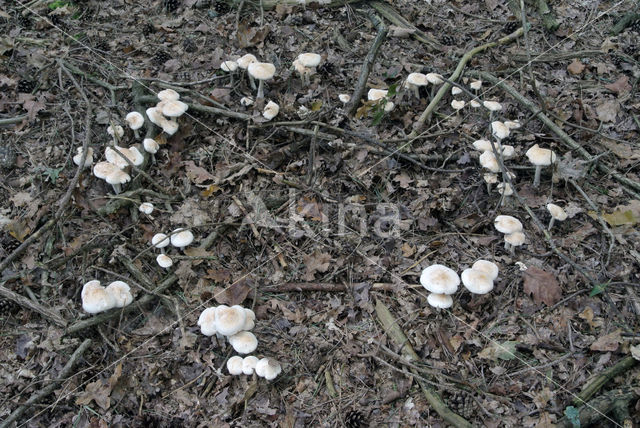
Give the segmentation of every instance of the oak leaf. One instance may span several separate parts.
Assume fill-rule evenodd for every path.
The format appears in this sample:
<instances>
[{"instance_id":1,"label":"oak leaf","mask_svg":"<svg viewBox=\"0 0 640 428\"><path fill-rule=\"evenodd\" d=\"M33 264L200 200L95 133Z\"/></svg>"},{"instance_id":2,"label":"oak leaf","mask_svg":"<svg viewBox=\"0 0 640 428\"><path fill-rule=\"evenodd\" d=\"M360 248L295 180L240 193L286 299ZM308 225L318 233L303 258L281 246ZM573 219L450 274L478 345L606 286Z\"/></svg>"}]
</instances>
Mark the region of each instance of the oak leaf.
<instances>
[{"instance_id":1,"label":"oak leaf","mask_svg":"<svg viewBox=\"0 0 640 428\"><path fill-rule=\"evenodd\" d=\"M528 294L532 295L535 304L544 303L549 306L551 306L558 302L562 296L562 290L555 276L551 273L531 265L527 270L522 272L524 281L524 292Z\"/></svg>"}]
</instances>

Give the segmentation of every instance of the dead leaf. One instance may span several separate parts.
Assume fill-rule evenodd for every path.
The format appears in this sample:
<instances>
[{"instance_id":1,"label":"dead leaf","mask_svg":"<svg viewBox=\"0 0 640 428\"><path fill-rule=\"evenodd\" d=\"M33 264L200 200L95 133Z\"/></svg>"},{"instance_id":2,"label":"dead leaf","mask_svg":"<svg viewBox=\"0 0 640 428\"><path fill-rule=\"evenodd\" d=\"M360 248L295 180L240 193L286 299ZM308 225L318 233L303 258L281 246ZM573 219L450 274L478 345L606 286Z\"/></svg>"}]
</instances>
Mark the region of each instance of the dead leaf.
<instances>
[{"instance_id":1,"label":"dead leaf","mask_svg":"<svg viewBox=\"0 0 640 428\"><path fill-rule=\"evenodd\" d=\"M201 257L204 259L198 260L192 260L192 266L196 266L203 262L205 257L206 258L210 257L215 255L203 248L197 247L188 247L183 250L185 254L190 257Z\"/></svg>"},{"instance_id":2,"label":"dead leaf","mask_svg":"<svg viewBox=\"0 0 640 428\"><path fill-rule=\"evenodd\" d=\"M269 27L265 26L260 30L256 27L248 27L244 24L239 24L237 31L237 39L239 48L244 48L261 44L269 33L270 29Z\"/></svg>"},{"instance_id":3,"label":"dead leaf","mask_svg":"<svg viewBox=\"0 0 640 428\"><path fill-rule=\"evenodd\" d=\"M220 291L216 290L214 292L214 297L216 301L220 304L231 306L240 304L244 301L251 290L251 288L248 281L244 280L236 282Z\"/></svg>"},{"instance_id":4,"label":"dead leaf","mask_svg":"<svg viewBox=\"0 0 640 428\"><path fill-rule=\"evenodd\" d=\"M306 271L304 277L305 280L310 281L314 281L314 276L316 272L326 272L330 266L331 256L327 253L321 253L317 251L313 253L304 257L305 267Z\"/></svg>"},{"instance_id":5,"label":"dead leaf","mask_svg":"<svg viewBox=\"0 0 640 428\"><path fill-rule=\"evenodd\" d=\"M189 179L193 182L197 184L201 184L208 180L214 180L215 178L214 176L203 168L195 165L193 161L186 161L182 164L185 166L185 171Z\"/></svg>"},{"instance_id":6,"label":"dead leaf","mask_svg":"<svg viewBox=\"0 0 640 428\"><path fill-rule=\"evenodd\" d=\"M515 358L516 346L518 342L512 341L505 341L501 343L493 342L479 353L478 352L478 357L489 360L494 361L498 359L509 361Z\"/></svg>"},{"instance_id":7,"label":"dead leaf","mask_svg":"<svg viewBox=\"0 0 640 428\"><path fill-rule=\"evenodd\" d=\"M619 209L611 213L606 213L602 214L602 216L610 226L635 225L638 221L631 210L625 210ZM593 211L588 211L588 215L593 218L597 220L597 214Z\"/></svg>"},{"instance_id":8,"label":"dead leaf","mask_svg":"<svg viewBox=\"0 0 640 428\"><path fill-rule=\"evenodd\" d=\"M596 107L596 112L599 120L603 122L615 122L618 113L620 109L620 103L616 100L607 100Z\"/></svg>"},{"instance_id":9,"label":"dead leaf","mask_svg":"<svg viewBox=\"0 0 640 428\"><path fill-rule=\"evenodd\" d=\"M630 145L622 143L618 143L614 141L604 137L600 139L600 143L605 147L615 154L619 159L634 160L640 158L640 150L637 149L636 145Z\"/></svg>"},{"instance_id":10,"label":"dead leaf","mask_svg":"<svg viewBox=\"0 0 640 428\"><path fill-rule=\"evenodd\" d=\"M573 61L567 68L570 74L574 75L578 75L582 73L585 69L585 65L579 60L578 59L574 59Z\"/></svg>"},{"instance_id":11,"label":"dead leaf","mask_svg":"<svg viewBox=\"0 0 640 428\"><path fill-rule=\"evenodd\" d=\"M318 203L315 199L309 199L305 197L298 201L297 212L306 218L309 218L314 221L328 221L328 217L322 212L322 204Z\"/></svg>"},{"instance_id":12,"label":"dead leaf","mask_svg":"<svg viewBox=\"0 0 640 428\"><path fill-rule=\"evenodd\" d=\"M562 296L562 290L555 276L551 273L531 265L527 270L522 272L524 283L524 292L528 294L532 295L535 304L544 303L548 306L552 306L560 300Z\"/></svg>"},{"instance_id":13,"label":"dead leaf","mask_svg":"<svg viewBox=\"0 0 640 428\"><path fill-rule=\"evenodd\" d=\"M606 88L615 93L619 95L627 93L632 89L629 83L629 79L627 75L623 75L619 78L613 83L605 85L605 89Z\"/></svg>"},{"instance_id":14,"label":"dead leaf","mask_svg":"<svg viewBox=\"0 0 640 428\"><path fill-rule=\"evenodd\" d=\"M111 388L108 382L104 380L97 380L86 385L84 393L83 391L76 400L76 404L86 405L93 401L104 410L108 410L110 406L110 398Z\"/></svg>"},{"instance_id":15,"label":"dead leaf","mask_svg":"<svg viewBox=\"0 0 640 428\"><path fill-rule=\"evenodd\" d=\"M599 337L595 342L590 345L590 350L595 351L605 352L616 351L621 341L621 329L618 329L613 332L606 335Z\"/></svg>"}]
</instances>

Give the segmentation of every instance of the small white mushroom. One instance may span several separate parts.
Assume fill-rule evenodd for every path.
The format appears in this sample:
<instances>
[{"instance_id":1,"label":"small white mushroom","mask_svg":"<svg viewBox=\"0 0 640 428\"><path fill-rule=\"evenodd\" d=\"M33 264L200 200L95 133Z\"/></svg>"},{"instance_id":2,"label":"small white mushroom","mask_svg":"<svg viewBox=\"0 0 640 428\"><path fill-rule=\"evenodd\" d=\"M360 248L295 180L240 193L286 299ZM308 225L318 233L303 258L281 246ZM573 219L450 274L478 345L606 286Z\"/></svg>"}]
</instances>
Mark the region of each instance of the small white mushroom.
<instances>
[{"instance_id":1,"label":"small white mushroom","mask_svg":"<svg viewBox=\"0 0 640 428\"><path fill-rule=\"evenodd\" d=\"M239 356L233 356L228 359L226 364L229 374L234 375L238 375L243 374L243 358Z\"/></svg>"},{"instance_id":2,"label":"small white mushroom","mask_svg":"<svg viewBox=\"0 0 640 428\"><path fill-rule=\"evenodd\" d=\"M549 166L556 162L556 155L552 150L540 148L537 143L526 152L526 155L531 163L536 167L535 172L533 186L538 187L540 183L541 170L543 166Z\"/></svg>"},{"instance_id":3,"label":"small white mushroom","mask_svg":"<svg viewBox=\"0 0 640 428\"><path fill-rule=\"evenodd\" d=\"M131 130L137 130L143 126L144 122L144 118L142 114L136 111L135 111L128 113L125 118L125 120L129 126Z\"/></svg>"},{"instance_id":4,"label":"small white mushroom","mask_svg":"<svg viewBox=\"0 0 640 428\"><path fill-rule=\"evenodd\" d=\"M143 202L145 203L141 203L139 207L139 211L145 214L150 215L154 211L154 207L152 203L148 202Z\"/></svg>"},{"instance_id":5,"label":"small white mushroom","mask_svg":"<svg viewBox=\"0 0 640 428\"><path fill-rule=\"evenodd\" d=\"M548 227L550 231L553 226L555 221L562 221L566 220L568 216L564 209L557 205L552 203L545 205L551 216L551 218Z\"/></svg>"}]
</instances>

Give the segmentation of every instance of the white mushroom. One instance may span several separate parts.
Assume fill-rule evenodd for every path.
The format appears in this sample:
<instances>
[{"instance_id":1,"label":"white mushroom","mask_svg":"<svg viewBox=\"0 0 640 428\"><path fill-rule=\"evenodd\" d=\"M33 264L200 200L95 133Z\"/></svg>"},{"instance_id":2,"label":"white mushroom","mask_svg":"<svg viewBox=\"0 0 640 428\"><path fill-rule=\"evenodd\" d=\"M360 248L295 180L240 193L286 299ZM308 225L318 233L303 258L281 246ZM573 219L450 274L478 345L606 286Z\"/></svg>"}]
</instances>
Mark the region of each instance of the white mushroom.
<instances>
[{"instance_id":1,"label":"white mushroom","mask_svg":"<svg viewBox=\"0 0 640 428\"><path fill-rule=\"evenodd\" d=\"M180 228L173 231L170 238L171 244L175 247L179 248L183 248L189 245L193 242L194 238L193 233L187 229Z\"/></svg>"},{"instance_id":2,"label":"white mushroom","mask_svg":"<svg viewBox=\"0 0 640 428\"><path fill-rule=\"evenodd\" d=\"M227 360L227 364L226 364L229 374L234 375L238 375L243 374L243 358L239 356L232 356Z\"/></svg>"},{"instance_id":3,"label":"white mushroom","mask_svg":"<svg viewBox=\"0 0 640 428\"><path fill-rule=\"evenodd\" d=\"M211 336L217 333L216 326L216 307L211 307L204 310L199 317L197 324L201 329L202 334L206 336Z\"/></svg>"},{"instance_id":4,"label":"white mushroom","mask_svg":"<svg viewBox=\"0 0 640 428\"><path fill-rule=\"evenodd\" d=\"M130 288L128 284L122 281L112 281L105 289L105 291L110 294L111 294L114 299L115 303L115 307L122 308L128 305L133 302L133 297L130 291Z\"/></svg>"},{"instance_id":5,"label":"white mushroom","mask_svg":"<svg viewBox=\"0 0 640 428\"><path fill-rule=\"evenodd\" d=\"M90 167L93 163L93 150L90 146L89 148L88 146L87 153L83 167L86 168ZM82 161L82 157L83 153L82 147L78 147L77 150L77 154L73 156L73 162L78 166L80 166L80 162Z\"/></svg>"},{"instance_id":6,"label":"white mushroom","mask_svg":"<svg viewBox=\"0 0 640 428\"><path fill-rule=\"evenodd\" d=\"M541 170L543 166L549 166L556 162L556 155L552 150L540 148L537 143L526 152L526 154L530 162L536 167L535 172L533 186L538 187L540 183Z\"/></svg>"},{"instance_id":7,"label":"white mushroom","mask_svg":"<svg viewBox=\"0 0 640 428\"><path fill-rule=\"evenodd\" d=\"M241 354L248 354L252 352L257 348L258 344L257 339L254 334L248 331L241 331L231 336L230 335L228 339L235 351Z\"/></svg>"},{"instance_id":8,"label":"white mushroom","mask_svg":"<svg viewBox=\"0 0 640 428\"><path fill-rule=\"evenodd\" d=\"M557 205L552 203L550 203L546 205L546 207L550 214L551 218L548 226L548 230L551 230L556 220L561 221L566 220L568 216L564 209Z\"/></svg>"},{"instance_id":9,"label":"white mushroom","mask_svg":"<svg viewBox=\"0 0 640 428\"><path fill-rule=\"evenodd\" d=\"M107 292L105 288L100 285L100 281L96 280L92 280L84 284L81 294L82 303L82 307L85 312L92 314L102 312L115 307L116 303L114 296Z\"/></svg>"},{"instance_id":10,"label":"white mushroom","mask_svg":"<svg viewBox=\"0 0 640 428\"><path fill-rule=\"evenodd\" d=\"M275 74L276 69L274 65L269 63L252 62L247 68L249 75L255 79L259 80L258 91L256 99L260 99L264 97L264 81L272 78Z\"/></svg>"},{"instance_id":11,"label":"white mushroom","mask_svg":"<svg viewBox=\"0 0 640 428\"><path fill-rule=\"evenodd\" d=\"M125 120L128 124L131 130L136 130L142 127L144 123L144 118L142 114L136 111L135 111L128 113L125 118Z\"/></svg>"}]
</instances>

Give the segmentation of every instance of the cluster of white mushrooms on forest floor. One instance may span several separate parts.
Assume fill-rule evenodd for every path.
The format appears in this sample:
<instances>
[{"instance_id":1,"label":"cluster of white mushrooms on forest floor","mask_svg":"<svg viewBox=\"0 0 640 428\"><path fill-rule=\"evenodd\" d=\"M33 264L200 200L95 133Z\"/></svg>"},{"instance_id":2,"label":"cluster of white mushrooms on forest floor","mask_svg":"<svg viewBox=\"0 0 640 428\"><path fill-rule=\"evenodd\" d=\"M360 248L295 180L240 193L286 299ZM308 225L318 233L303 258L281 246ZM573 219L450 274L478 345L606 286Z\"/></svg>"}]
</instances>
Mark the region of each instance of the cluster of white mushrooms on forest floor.
<instances>
[{"instance_id":1,"label":"cluster of white mushrooms on forest floor","mask_svg":"<svg viewBox=\"0 0 640 428\"><path fill-rule=\"evenodd\" d=\"M100 285L100 280L92 280L84 284L81 294L82 303L82 307L88 314L96 314L114 308L122 308L130 304L133 300L129 285L122 281L116 281L112 282L106 287Z\"/></svg>"},{"instance_id":2,"label":"cluster of white mushrooms on forest floor","mask_svg":"<svg viewBox=\"0 0 640 428\"><path fill-rule=\"evenodd\" d=\"M156 261L159 266L166 269L173 265L173 261L171 257L166 254L164 249L170 244L174 247L182 250L193 242L194 236L190 230L182 228L180 228L173 231L169 236L163 233L158 233L153 236L151 240L151 244L154 248L162 250L160 254L156 257Z\"/></svg>"},{"instance_id":3,"label":"cluster of white mushrooms on forest floor","mask_svg":"<svg viewBox=\"0 0 640 428\"><path fill-rule=\"evenodd\" d=\"M255 313L250 309L237 305L232 306L220 305L221 306L206 308L201 314L197 323L203 335L210 336L226 337L235 351L240 354L250 354L257 349L258 341L255 335L249 331L255 327ZM259 376L269 380L274 380L281 371L281 365L275 360L269 357L260 359L250 355L245 357L233 356L227 360L227 369L230 375L251 375L255 372Z\"/></svg>"},{"instance_id":4,"label":"cluster of white mushrooms on forest floor","mask_svg":"<svg viewBox=\"0 0 640 428\"><path fill-rule=\"evenodd\" d=\"M450 308L453 304L453 300L452 296L458 289L461 278L464 286L473 294L485 294L490 292L493 288L494 282L498 275L499 269L495 263L485 260L477 260L470 268L463 271L460 279L456 272L450 268L440 264L436 264L429 266L422 271L420 278L420 284L432 294L428 295L427 300L430 305L437 308Z\"/></svg>"}]
</instances>

